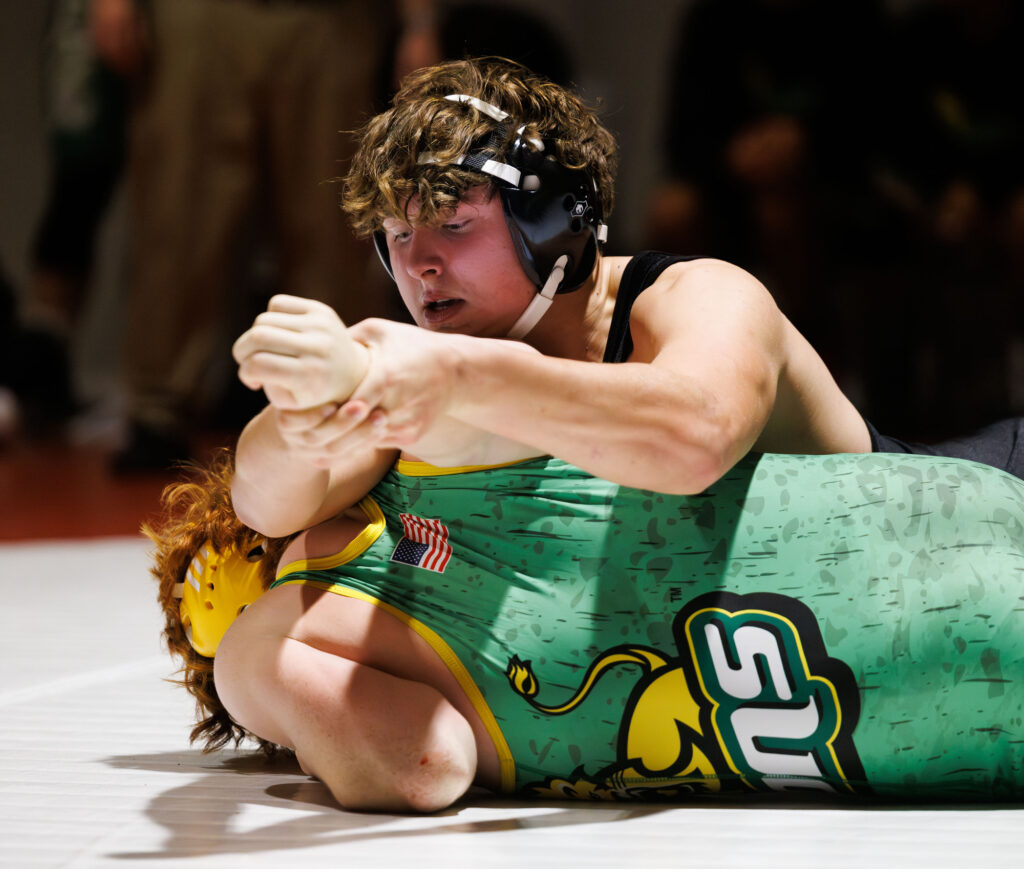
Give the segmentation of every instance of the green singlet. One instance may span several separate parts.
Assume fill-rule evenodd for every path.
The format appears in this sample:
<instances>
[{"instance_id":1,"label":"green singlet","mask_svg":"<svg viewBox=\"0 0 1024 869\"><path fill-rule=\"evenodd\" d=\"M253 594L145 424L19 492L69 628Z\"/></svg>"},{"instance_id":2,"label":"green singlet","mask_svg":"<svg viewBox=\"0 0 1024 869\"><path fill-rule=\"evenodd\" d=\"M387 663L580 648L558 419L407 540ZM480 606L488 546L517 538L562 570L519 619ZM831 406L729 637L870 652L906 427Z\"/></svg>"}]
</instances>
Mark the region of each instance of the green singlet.
<instances>
[{"instance_id":1,"label":"green singlet","mask_svg":"<svg viewBox=\"0 0 1024 869\"><path fill-rule=\"evenodd\" d=\"M888 797L963 799L1015 798L1024 790L1024 483L985 465L927 456L870 454L829 456L751 455L705 493L687 498L616 486L552 457L489 468L442 469L401 461L362 503L368 526L342 554L284 566L276 583L315 583L343 595L371 601L410 625L438 652L475 705L499 750L504 790L525 795L585 798L681 798L696 792L813 790Z\"/></svg>"}]
</instances>

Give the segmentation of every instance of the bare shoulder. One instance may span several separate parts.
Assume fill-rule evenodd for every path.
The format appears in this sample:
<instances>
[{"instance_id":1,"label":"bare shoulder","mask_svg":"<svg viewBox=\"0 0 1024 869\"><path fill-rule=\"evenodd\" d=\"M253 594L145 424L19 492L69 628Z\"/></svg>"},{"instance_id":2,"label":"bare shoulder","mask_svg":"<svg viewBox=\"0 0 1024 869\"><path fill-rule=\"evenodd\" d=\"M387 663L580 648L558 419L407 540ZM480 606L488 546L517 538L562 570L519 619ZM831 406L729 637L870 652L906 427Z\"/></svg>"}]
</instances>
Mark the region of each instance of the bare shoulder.
<instances>
[{"instance_id":1,"label":"bare shoulder","mask_svg":"<svg viewBox=\"0 0 1024 869\"><path fill-rule=\"evenodd\" d=\"M664 269L648 288L637 298L633 308L645 308L664 300L688 295L690 303L701 299L711 302L717 298L744 297L748 302L755 301L765 305L773 305L772 296L760 281L741 267L719 259L701 258L673 263ZM617 296L626 269L633 258L626 256L604 257L601 268L601 295L613 299Z\"/></svg>"},{"instance_id":2,"label":"bare shoulder","mask_svg":"<svg viewBox=\"0 0 1024 869\"><path fill-rule=\"evenodd\" d=\"M760 285L754 276L740 267L723 260L709 257L694 258L673 263L665 268L655 283L659 284L669 282L689 276L694 279L706 278L716 276L722 277L730 275L737 279L747 280ZM613 288L617 288L627 267L634 258L630 256L607 256L602 258L603 277Z\"/></svg>"},{"instance_id":3,"label":"bare shoulder","mask_svg":"<svg viewBox=\"0 0 1024 869\"><path fill-rule=\"evenodd\" d=\"M743 268L722 260L710 258L702 258L694 260L674 263L665 269L642 296L652 298L665 294L698 294L711 300L723 295L744 297L746 301L771 302L771 295L759 280Z\"/></svg>"},{"instance_id":4,"label":"bare shoulder","mask_svg":"<svg viewBox=\"0 0 1024 869\"><path fill-rule=\"evenodd\" d=\"M738 342L751 349L781 353L784 346L784 320L770 293L761 282L744 269L724 261L709 258L673 263L636 299L631 316L630 325L638 354L644 352L650 357L668 345L684 341L693 352L721 345L723 341Z\"/></svg>"}]
</instances>

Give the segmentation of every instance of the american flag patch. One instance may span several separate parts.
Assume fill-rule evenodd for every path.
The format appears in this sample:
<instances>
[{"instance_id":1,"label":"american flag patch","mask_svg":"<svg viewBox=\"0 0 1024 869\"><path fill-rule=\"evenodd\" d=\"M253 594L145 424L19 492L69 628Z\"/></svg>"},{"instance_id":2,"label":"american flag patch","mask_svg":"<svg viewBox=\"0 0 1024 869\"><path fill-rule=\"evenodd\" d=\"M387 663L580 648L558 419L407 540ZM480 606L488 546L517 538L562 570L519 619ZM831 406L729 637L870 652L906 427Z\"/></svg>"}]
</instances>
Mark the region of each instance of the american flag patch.
<instances>
[{"instance_id":1,"label":"american flag patch","mask_svg":"<svg viewBox=\"0 0 1024 869\"><path fill-rule=\"evenodd\" d=\"M393 551L391 561L416 566L439 573L443 573L451 557L452 549L448 541L449 531L441 522L408 514L400 514L404 535Z\"/></svg>"}]
</instances>

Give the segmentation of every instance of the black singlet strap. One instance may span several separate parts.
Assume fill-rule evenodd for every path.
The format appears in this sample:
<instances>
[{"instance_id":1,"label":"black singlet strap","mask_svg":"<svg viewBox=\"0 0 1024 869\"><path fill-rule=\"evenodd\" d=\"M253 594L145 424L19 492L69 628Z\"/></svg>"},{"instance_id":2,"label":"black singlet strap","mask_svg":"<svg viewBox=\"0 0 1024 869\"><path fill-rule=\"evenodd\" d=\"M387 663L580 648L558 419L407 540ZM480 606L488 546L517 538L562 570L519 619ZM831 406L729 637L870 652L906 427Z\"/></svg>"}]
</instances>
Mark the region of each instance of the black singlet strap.
<instances>
[{"instance_id":1,"label":"black singlet strap","mask_svg":"<svg viewBox=\"0 0 1024 869\"><path fill-rule=\"evenodd\" d=\"M643 251L632 258L625 268L620 282L603 361L615 363L625 361L632 353L633 345L629 326L632 307L637 297L656 280L667 267L678 262L695 260L703 257L673 255L652 251Z\"/></svg>"}]
</instances>

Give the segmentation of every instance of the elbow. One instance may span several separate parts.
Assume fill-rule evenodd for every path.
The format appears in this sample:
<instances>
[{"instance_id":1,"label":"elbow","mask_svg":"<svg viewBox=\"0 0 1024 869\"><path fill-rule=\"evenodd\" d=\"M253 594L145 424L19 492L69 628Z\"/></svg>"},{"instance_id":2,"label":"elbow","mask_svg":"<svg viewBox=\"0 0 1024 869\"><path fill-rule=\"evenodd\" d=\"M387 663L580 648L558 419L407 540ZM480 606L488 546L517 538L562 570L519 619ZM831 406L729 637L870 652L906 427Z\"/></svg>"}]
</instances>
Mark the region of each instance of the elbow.
<instances>
[{"instance_id":1,"label":"elbow","mask_svg":"<svg viewBox=\"0 0 1024 869\"><path fill-rule=\"evenodd\" d=\"M687 491L680 493L686 495L697 495L706 491L716 483L729 471L732 466L718 461L706 461L695 468L691 473L686 486Z\"/></svg>"},{"instance_id":2,"label":"elbow","mask_svg":"<svg viewBox=\"0 0 1024 869\"><path fill-rule=\"evenodd\" d=\"M271 505L266 498L261 499L246 491L236 480L231 489L232 508L238 521L258 534L270 539L285 538L305 528L301 525L297 527L293 516L277 515L269 508Z\"/></svg>"},{"instance_id":3,"label":"elbow","mask_svg":"<svg viewBox=\"0 0 1024 869\"><path fill-rule=\"evenodd\" d=\"M233 508L236 516L241 523L266 538L284 538L291 532L284 529L283 523L268 521L268 517L263 516L257 511L251 509L243 502L233 498Z\"/></svg>"},{"instance_id":4,"label":"elbow","mask_svg":"<svg viewBox=\"0 0 1024 869\"><path fill-rule=\"evenodd\" d=\"M666 481L665 476L659 476L659 483L654 489L673 495L690 496L701 494L711 487L728 472L732 465L722 461L720 455L690 449L678 460L683 463L679 471Z\"/></svg>"},{"instance_id":5,"label":"elbow","mask_svg":"<svg viewBox=\"0 0 1024 869\"><path fill-rule=\"evenodd\" d=\"M295 527L295 523L276 520L272 517L264 517L257 514L237 513L239 520L246 526L266 539L284 539L304 529L303 527Z\"/></svg>"},{"instance_id":6,"label":"elbow","mask_svg":"<svg viewBox=\"0 0 1024 869\"><path fill-rule=\"evenodd\" d=\"M655 468L656 480L655 490L675 495L690 496L704 492L724 476L749 449L739 439L724 421L710 421L702 424L699 431L695 431L692 423L674 428L667 437L672 444L669 455ZM671 473L664 472L668 467L673 469Z\"/></svg>"},{"instance_id":7,"label":"elbow","mask_svg":"<svg viewBox=\"0 0 1024 869\"><path fill-rule=\"evenodd\" d=\"M719 480L730 468L717 453L686 445L675 445L670 448L652 450L647 453L640 466L627 476L616 481L631 487L676 496L691 496L701 494ZM660 461L651 460L652 455L661 456Z\"/></svg>"},{"instance_id":8,"label":"elbow","mask_svg":"<svg viewBox=\"0 0 1024 869\"><path fill-rule=\"evenodd\" d=\"M237 518L242 524L258 533L268 537L278 536L268 533L266 529L266 524L263 520L264 518L243 498L238 497L237 493L233 490L231 494L232 508Z\"/></svg>"}]
</instances>

